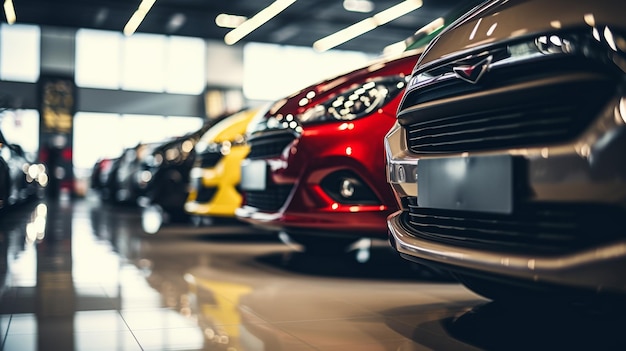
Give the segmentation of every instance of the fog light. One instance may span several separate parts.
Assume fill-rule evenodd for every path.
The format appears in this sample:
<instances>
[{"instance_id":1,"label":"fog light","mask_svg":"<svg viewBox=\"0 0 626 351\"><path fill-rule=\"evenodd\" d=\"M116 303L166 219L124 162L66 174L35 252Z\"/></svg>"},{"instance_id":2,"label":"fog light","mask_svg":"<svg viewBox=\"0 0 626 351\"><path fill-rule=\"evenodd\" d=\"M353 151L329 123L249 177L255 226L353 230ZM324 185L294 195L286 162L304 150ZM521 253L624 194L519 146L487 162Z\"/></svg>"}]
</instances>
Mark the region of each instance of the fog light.
<instances>
[{"instance_id":1,"label":"fog light","mask_svg":"<svg viewBox=\"0 0 626 351\"><path fill-rule=\"evenodd\" d=\"M348 170L340 170L332 173L326 176L320 183L320 185L324 192L332 199L340 204L347 205L367 205L380 204L380 202L375 194L359 176L353 172Z\"/></svg>"}]
</instances>

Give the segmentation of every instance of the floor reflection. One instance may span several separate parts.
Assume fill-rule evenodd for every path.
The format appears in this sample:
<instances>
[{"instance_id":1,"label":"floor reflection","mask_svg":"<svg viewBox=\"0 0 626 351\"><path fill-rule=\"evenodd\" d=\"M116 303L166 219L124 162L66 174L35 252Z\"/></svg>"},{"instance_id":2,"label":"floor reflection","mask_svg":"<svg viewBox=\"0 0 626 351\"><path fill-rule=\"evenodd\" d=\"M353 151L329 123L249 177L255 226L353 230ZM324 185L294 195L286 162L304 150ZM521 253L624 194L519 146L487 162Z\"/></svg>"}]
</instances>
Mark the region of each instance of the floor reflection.
<instances>
[{"instance_id":1,"label":"floor reflection","mask_svg":"<svg viewBox=\"0 0 626 351\"><path fill-rule=\"evenodd\" d=\"M421 266L413 266L398 258L385 243L374 243L365 260L355 252L333 257L307 255L283 244L277 238L244 226L228 225L205 228L183 225L165 227L156 234L148 234L142 230L141 215L137 208L105 205L91 199L64 202L33 203L0 217L0 272L1 276L0 335L3 350L69 350L278 350L381 350L398 351L419 350L626 349L621 333L626 325L623 315L596 309L550 305L510 306L491 303L470 292L448 276Z\"/></svg>"},{"instance_id":2,"label":"floor reflection","mask_svg":"<svg viewBox=\"0 0 626 351\"><path fill-rule=\"evenodd\" d=\"M626 340L622 332L626 329L626 318L623 308L611 310L598 310L591 306L577 306L541 303L530 305L514 305L494 303L488 303L472 309L455 317L446 319L443 323L451 336L483 349L492 350L593 350L626 350Z\"/></svg>"}]
</instances>

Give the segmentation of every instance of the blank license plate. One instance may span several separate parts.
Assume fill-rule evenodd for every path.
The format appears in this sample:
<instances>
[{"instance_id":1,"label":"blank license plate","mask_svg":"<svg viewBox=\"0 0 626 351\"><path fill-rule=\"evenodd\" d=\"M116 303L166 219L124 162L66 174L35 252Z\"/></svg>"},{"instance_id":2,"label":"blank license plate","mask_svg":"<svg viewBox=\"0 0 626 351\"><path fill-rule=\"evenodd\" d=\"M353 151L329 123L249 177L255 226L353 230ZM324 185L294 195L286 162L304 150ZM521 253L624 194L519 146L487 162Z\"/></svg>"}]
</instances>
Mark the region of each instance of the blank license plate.
<instances>
[{"instance_id":1,"label":"blank license plate","mask_svg":"<svg viewBox=\"0 0 626 351\"><path fill-rule=\"evenodd\" d=\"M499 213L511 213L513 209L513 164L511 156L489 156L429 159L419 159L417 167L418 203L419 207Z\"/></svg>"},{"instance_id":2,"label":"blank license plate","mask_svg":"<svg viewBox=\"0 0 626 351\"><path fill-rule=\"evenodd\" d=\"M263 160L244 160L241 164L241 174L240 187L245 191L262 191L266 189L266 179L267 163Z\"/></svg>"}]
</instances>

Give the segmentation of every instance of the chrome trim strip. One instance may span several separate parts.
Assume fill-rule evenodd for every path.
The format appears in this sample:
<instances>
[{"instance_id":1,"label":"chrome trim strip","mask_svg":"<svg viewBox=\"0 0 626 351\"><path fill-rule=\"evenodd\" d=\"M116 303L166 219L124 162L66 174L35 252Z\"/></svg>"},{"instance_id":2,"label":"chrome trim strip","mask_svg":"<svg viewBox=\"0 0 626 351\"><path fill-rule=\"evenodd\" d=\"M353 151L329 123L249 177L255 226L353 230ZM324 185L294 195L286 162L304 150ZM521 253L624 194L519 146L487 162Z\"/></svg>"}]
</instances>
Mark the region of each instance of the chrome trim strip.
<instances>
[{"instance_id":1,"label":"chrome trim strip","mask_svg":"<svg viewBox=\"0 0 626 351\"><path fill-rule=\"evenodd\" d=\"M539 282L563 284L593 289L599 291L619 291L626 292L626 277L621 270L611 270L626 263L626 240L568 255L548 257L516 255L502 252L490 252L474 249L451 246L430 242L407 234L401 223L401 210L388 217L388 229L395 242L395 249L399 252L410 256L440 263L488 273Z\"/></svg>"}]
</instances>

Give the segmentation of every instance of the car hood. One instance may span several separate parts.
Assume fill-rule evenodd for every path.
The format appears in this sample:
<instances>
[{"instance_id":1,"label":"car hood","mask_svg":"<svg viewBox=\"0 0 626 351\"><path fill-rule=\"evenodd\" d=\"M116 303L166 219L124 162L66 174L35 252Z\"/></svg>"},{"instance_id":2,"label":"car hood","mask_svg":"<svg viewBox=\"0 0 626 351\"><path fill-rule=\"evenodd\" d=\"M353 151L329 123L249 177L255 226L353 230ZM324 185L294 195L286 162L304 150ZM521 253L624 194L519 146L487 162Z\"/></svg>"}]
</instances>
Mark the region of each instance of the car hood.
<instances>
[{"instance_id":1,"label":"car hood","mask_svg":"<svg viewBox=\"0 0 626 351\"><path fill-rule=\"evenodd\" d=\"M254 107L236 113L224 119L206 131L202 136L198 144L203 143L207 144L210 143L219 143L227 141L233 141L244 137L248 123L257 115L261 109L260 107Z\"/></svg>"},{"instance_id":2,"label":"car hood","mask_svg":"<svg viewBox=\"0 0 626 351\"><path fill-rule=\"evenodd\" d=\"M417 67L425 69L436 61L461 57L471 52L475 52L496 42L505 42L532 36L543 33L582 27L598 28L602 34L605 27L624 26L624 10L625 6L623 0L599 0L589 1L553 0L498 0L485 2L469 15L463 17L443 31L429 46L420 58Z\"/></svg>"},{"instance_id":3,"label":"car hood","mask_svg":"<svg viewBox=\"0 0 626 351\"><path fill-rule=\"evenodd\" d=\"M317 83L303 89L283 99L277 101L269 108L267 116L274 115L278 113L286 114L299 114L320 103L327 100L331 97L358 85L377 78L392 75L409 75L412 67L417 60L423 49L417 49L409 50L395 56L379 58L362 67Z\"/></svg>"}]
</instances>

